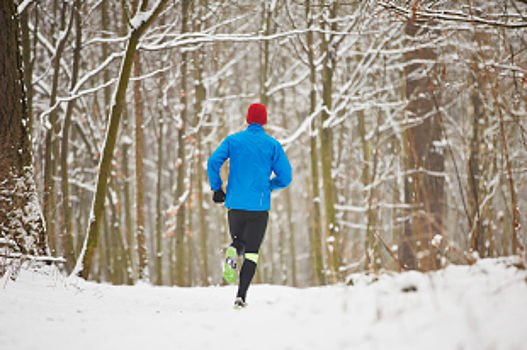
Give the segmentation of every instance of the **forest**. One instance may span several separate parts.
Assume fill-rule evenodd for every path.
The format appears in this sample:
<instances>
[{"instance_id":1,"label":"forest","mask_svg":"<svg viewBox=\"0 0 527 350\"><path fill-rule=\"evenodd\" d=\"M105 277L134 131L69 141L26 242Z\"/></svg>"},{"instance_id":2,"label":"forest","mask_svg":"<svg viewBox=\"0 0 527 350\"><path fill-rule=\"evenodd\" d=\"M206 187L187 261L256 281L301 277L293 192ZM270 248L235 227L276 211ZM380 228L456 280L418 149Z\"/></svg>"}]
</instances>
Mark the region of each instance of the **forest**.
<instances>
[{"instance_id":1,"label":"forest","mask_svg":"<svg viewBox=\"0 0 527 350\"><path fill-rule=\"evenodd\" d=\"M480 258L517 255L525 259L527 191L527 0L121 0L12 0L2 2L0 25L0 75L0 275L10 274L14 280L24 261L38 261L57 265L64 274L76 273L87 280L132 285L142 280L154 285L203 286L223 284L221 262L230 240L225 207L214 203L207 175L207 159L226 136L245 129L247 109L252 102L266 105L268 113L267 133L280 141L293 167L293 182L287 189L273 193L270 217L255 279L259 283L304 287L350 282L349 276L359 271L377 275L386 271L437 270L451 264L473 264ZM223 177L227 180L228 166L222 167Z\"/></svg>"}]
</instances>

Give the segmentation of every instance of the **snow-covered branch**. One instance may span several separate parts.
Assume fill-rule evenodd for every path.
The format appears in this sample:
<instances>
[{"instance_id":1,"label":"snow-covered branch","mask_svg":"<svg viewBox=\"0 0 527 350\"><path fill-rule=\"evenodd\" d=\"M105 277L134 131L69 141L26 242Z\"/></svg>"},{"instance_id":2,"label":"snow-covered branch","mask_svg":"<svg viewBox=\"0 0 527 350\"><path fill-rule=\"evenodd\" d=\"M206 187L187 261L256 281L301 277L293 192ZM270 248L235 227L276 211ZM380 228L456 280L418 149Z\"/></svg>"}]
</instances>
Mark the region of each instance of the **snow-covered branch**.
<instances>
[{"instance_id":1,"label":"snow-covered branch","mask_svg":"<svg viewBox=\"0 0 527 350\"><path fill-rule=\"evenodd\" d=\"M462 12L448 11L433 11L425 8L423 9L407 9L403 7L395 5L392 1L377 1L378 4L388 10L393 11L398 14L404 16L406 20L418 21L427 20L449 21L471 23L496 27L501 27L509 29L518 29L527 28L527 22L522 21L518 23L511 20L503 21L489 20L481 17L475 16L472 12L468 14Z\"/></svg>"}]
</instances>

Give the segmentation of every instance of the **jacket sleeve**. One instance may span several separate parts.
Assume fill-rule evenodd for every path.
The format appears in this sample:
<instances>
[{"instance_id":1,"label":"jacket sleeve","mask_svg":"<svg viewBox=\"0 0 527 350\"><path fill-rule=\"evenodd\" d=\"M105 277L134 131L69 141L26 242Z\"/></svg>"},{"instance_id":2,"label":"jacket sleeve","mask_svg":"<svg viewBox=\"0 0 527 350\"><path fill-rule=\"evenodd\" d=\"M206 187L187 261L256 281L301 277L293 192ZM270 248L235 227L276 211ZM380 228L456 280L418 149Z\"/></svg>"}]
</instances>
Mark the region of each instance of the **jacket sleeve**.
<instances>
[{"instance_id":1,"label":"jacket sleeve","mask_svg":"<svg viewBox=\"0 0 527 350\"><path fill-rule=\"evenodd\" d=\"M212 154L208 159L207 168L207 174L209 179L209 183L212 190L215 191L219 190L222 186L222 181L220 175L220 170L225 161L229 158L229 138L226 138L220 145Z\"/></svg>"},{"instance_id":2,"label":"jacket sleeve","mask_svg":"<svg viewBox=\"0 0 527 350\"><path fill-rule=\"evenodd\" d=\"M289 161L281 145L277 144L275 151L272 168L273 171L276 176L271 179L271 190L278 190L286 187L291 183L292 179L292 169Z\"/></svg>"}]
</instances>

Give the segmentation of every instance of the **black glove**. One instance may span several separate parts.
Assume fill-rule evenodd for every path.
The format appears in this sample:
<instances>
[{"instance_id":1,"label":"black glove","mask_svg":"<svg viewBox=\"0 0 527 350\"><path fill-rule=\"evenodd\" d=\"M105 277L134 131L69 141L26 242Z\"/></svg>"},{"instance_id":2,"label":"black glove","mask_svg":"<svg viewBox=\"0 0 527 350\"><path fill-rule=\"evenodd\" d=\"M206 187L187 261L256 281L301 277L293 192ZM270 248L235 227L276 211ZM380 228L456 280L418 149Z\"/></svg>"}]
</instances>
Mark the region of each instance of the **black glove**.
<instances>
[{"instance_id":1,"label":"black glove","mask_svg":"<svg viewBox=\"0 0 527 350\"><path fill-rule=\"evenodd\" d=\"M225 198L226 196L224 191L220 187L220 189L214 192L213 197L213 201L216 203L221 203L225 202Z\"/></svg>"}]
</instances>

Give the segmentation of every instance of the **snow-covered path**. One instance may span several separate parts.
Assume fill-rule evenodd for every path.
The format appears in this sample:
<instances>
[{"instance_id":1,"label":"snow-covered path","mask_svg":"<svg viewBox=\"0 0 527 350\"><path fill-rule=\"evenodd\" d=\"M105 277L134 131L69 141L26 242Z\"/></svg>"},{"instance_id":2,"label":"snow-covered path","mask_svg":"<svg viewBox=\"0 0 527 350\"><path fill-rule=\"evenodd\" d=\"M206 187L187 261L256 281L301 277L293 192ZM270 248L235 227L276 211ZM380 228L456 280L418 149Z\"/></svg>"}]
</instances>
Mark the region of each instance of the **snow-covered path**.
<instances>
[{"instance_id":1,"label":"snow-covered path","mask_svg":"<svg viewBox=\"0 0 527 350\"><path fill-rule=\"evenodd\" d=\"M43 274L24 269L16 283L0 278L0 350L33 349L41 350L160 349L267 349L451 349L456 350L527 349L527 273L495 260L483 260L472 266L451 266L444 270L426 275L410 272L392 276L384 275L375 283L367 283L366 277L357 274L354 286L337 286L302 289L265 285L253 285L250 290L248 309L232 310L235 287L186 288L154 287L143 284L132 287L90 283L74 278L65 278L54 271ZM400 290L414 285L418 291L405 293Z\"/></svg>"}]
</instances>

